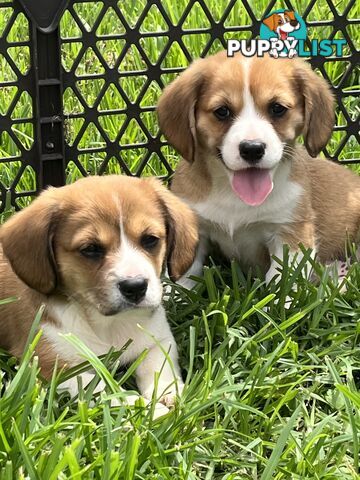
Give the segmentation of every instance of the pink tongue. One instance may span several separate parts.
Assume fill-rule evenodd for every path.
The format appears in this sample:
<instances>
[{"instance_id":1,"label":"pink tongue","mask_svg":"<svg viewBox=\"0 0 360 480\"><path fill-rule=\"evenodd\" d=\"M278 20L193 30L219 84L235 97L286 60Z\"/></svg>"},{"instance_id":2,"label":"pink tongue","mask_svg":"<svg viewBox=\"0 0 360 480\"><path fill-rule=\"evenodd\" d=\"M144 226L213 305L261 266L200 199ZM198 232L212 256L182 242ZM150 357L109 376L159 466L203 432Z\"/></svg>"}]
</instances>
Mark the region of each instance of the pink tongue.
<instances>
[{"instance_id":1,"label":"pink tongue","mask_svg":"<svg viewBox=\"0 0 360 480\"><path fill-rule=\"evenodd\" d=\"M232 181L232 187L237 196L248 205L253 206L261 205L273 189L273 185L269 170L254 168L249 168L241 170L235 172Z\"/></svg>"}]
</instances>

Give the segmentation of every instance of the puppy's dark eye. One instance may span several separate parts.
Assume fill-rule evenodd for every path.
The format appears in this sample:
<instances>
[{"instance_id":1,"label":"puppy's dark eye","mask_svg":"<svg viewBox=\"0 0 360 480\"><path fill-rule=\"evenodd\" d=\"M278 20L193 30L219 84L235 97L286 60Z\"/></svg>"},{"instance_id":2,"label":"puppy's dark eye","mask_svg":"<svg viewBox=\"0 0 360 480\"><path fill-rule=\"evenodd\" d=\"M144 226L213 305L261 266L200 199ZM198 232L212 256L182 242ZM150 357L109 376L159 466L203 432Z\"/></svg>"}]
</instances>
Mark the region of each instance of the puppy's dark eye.
<instances>
[{"instance_id":1,"label":"puppy's dark eye","mask_svg":"<svg viewBox=\"0 0 360 480\"><path fill-rule=\"evenodd\" d=\"M214 114L218 119L222 121L225 120L231 116L231 112L229 108L225 106L222 106L214 110Z\"/></svg>"},{"instance_id":2,"label":"puppy's dark eye","mask_svg":"<svg viewBox=\"0 0 360 480\"><path fill-rule=\"evenodd\" d=\"M273 102L275 103L270 104L270 114L274 117L280 117L284 115L288 109L284 106L279 103Z\"/></svg>"},{"instance_id":3,"label":"puppy's dark eye","mask_svg":"<svg viewBox=\"0 0 360 480\"><path fill-rule=\"evenodd\" d=\"M105 253L105 249L102 245L94 243L95 244L89 244L80 248L80 252L84 257L96 260L98 260L104 257Z\"/></svg>"},{"instance_id":4,"label":"puppy's dark eye","mask_svg":"<svg viewBox=\"0 0 360 480\"><path fill-rule=\"evenodd\" d=\"M141 246L146 250L150 251L154 249L158 244L160 239L157 237L153 235L146 234L142 236L140 240Z\"/></svg>"}]
</instances>

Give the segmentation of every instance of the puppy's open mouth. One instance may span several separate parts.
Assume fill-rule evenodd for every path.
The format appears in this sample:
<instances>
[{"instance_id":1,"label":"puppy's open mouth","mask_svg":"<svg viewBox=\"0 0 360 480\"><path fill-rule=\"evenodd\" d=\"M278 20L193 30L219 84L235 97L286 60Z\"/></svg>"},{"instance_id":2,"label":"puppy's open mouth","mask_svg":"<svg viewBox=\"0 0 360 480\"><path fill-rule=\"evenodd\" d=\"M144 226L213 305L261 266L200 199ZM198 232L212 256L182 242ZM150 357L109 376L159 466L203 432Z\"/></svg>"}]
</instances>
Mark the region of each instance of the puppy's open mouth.
<instances>
[{"instance_id":1,"label":"puppy's open mouth","mask_svg":"<svg viewBox=\"0 0 360 480\"><path fill-rule=\"evenodd\" d=\"M231 183L233 191L243 202L250 206L257 206L262 204L266 199L273 189L273 183L271 174L269 169L263 169L252 167L243 169L233 172Z\"/></svg>"},{"instance_id":2,"label":"puppy's open mouth","mask_svg":"<svg viewBox=\"0 0 360 480\"><path fill-rule=\"evenodd\" d=\"M281 40L286 40L288 36L288 33L280 29L279 30L281 38Z\"/></svg>"}]
</instances>

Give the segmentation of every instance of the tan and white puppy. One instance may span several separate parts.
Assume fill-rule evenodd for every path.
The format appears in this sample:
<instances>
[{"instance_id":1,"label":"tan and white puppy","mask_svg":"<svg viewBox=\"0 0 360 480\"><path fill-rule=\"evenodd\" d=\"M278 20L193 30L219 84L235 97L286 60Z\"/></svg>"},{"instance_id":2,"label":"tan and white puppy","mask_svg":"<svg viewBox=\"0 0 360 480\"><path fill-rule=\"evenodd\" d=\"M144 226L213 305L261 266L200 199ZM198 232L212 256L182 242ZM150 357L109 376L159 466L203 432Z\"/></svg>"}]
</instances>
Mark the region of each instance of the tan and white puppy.
<instances>
[{"instance_id":1,"label":"tan and white puppy","mask_svg":"<svg viewBox=\"0 0 360 480\"><path fill-rule=\"evenodd\" d=\"M148 354L137 370L137 383L141 394L150 400L154 389L154 373L160 372L158 394L164 394L166 403L173 402L176 390L176 381L181 391L182 384L177 357L177 349L161 303L162 295L161 272L166 265L171 278L177 279L188 269L193 260L197 242L197 228L195 214L155 179L141 179L115 176L85 178L63 188L51 188L43 192L31 205L15 215L0 228L0 298L18 297L18 301L0 306L0 345L17 357L22 354L35 314L42 303L47 306L41 324L43 334L37 348L41 370L44 377L50 378L57 358L60 366L72 367L83 360L67 341L58 335L71 332L76 335L97 355L107 353L112 346L119 350L128 341L133 340L120 359L124 363L131 362L147 348ZM83 385L87 384L94 376L89 373L83 375ZM77 381L73 380L67 385L75 394ZM170 361L165 360L168 351Z\"/></svg>"},{"instance_id":2,"label":"tan and white puppy","mask_svg":"<svg viewBox=\"0 0 360 480\"><path fill-rule=\"evenodd\" d=\"M327 83L313 72L308 64L299 59L244 58L240 54L228 59L224 51L217 55L196 61L170 85L165 90L159 102L158 111L161 129L169 141L183 157L173 179L172 191L182 198L198 213L200 219L201 241L196 260L187 275L201 273L209 241L216 243L227 257L236 257L246 266L261 265L267 272L266 277L268 281L277 273L277 263L269 260L273 256L282 258L283 244L288 244L293 254L299 251L299 243L314 250L322 262L343 257L347 236L356 240L360 225L360 177L340 165L316 157L329 140L334 122L333 98ZM304 137L305 148L294 143L302 133Z\"/></svg>"}]
</instances>

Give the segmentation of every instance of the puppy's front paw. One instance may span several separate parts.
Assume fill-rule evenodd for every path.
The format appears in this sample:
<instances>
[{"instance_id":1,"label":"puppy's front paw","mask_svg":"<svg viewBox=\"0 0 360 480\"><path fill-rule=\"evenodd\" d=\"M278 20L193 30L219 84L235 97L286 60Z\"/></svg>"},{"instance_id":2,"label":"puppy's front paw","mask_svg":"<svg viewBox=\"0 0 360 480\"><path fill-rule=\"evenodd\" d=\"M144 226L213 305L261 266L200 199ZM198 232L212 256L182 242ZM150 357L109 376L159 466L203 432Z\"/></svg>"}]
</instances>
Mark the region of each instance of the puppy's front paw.
<instances>
[{"instance_id":1,"label":"puppy's front paw","mask_svg":"<svg viewBox=\"0 0 360 480\"><path fill-rule=\"evenodd\" d=\"M126 404L135 408L137 403L141 406L142 405L147 407L147 409L150 409L149 405L150 401L149 399L143 398L137 395L128 395L126 398ZM169 408L165 405L161 403L155 403L153 409L153 411L152 418L155 419L159 418L169 413ZM115 406L112 401L110 405ZM118 403L119 406L122 403Z\"/></svg>"},{"instance_id":2,"label":"puppy's front paw","mask_svg":"<svg viewBox=\"0 0 360 480\"><path fill-rule=\"evenodd\" d=\"M65 390L69 392L71 397L76 397L79 393L79 380L81 383L83 388L87 388L87 387L94 378L94 374L85 372L75 377L73 377L59 384L57 391L61 392ZM93 392L94 394L105 390L106 386L105 382L103 380L99 380L99 381Z\"/></svg>"},{"instance_id":3,"label":"puppy's front paw","mask_svg":"<svg viewBox=\"0 0 360 480\"><path fill-rule=\"evenodd\" d=\"M177 283L183 287L189 290L192 290L197 284L197 282L192 279L185 276L183 276L183 277L179 279Z\"/></svg>"},{"instance_id":4,"label":"puppy's front paw","mask_svg":"<svg viewBox=\"0 0 360 480\"><path fill-rule=\"evenodd\" d=\"M156 419L165 415L170 411L168 407L165 405L161 403L155 403L154 409L153 412L153 419Z\"/></svg>"},{"instance_id":5,"label":"puppy's front paw","mask_svg":"<svg viewBox=\"0 0 360 480\"><path fill-rule=\"evenodd\" d=\"M169 408L174 407L176 402L176 398L181 395L184 387L184 385L182 382L178 381L176 386L173 384L169 386L169 384L159 384L157 389L156 396L161 404ZM153 396L154 388L152 388L143 393L144 397L150 400Z\"/></svg>"},{"instance_id":6,"label":"puppy's front paw","mask_svg":"<svg viewBox=\"0 0 360 480\"><path fill-rule=\"evenodd\" d=\"M335 260L335 261L327 263L326 266L330 277L337 285L339 289L340 293L344 294L347 290L347 276L350 267L349 263L343 261Z\"/></svg>"},{"instance_id":7,"label":"puppy's front paw","mask_svg":"<svg viewBox=\"0 0 360 480\"><path fill-rule=\"evenodd\" d=\"M172 392L162 396L160 399L161 404L162 404L168 408L170 408L174 407L176 400L176 392Z\"/></svg>"},{"instance_id":8,"label":"puppy's front paw","mask_svg":"<svg viewBox=\"0 0 360 480\"><path fill-rule=\"evenodd\" d=\"M171 389L165 391L165 393L161 396L160 401L162 404L169 408L174 407L176 400L177 397L181 396L182 393L184 388L184 384L179 382L177 384L177 388L174 386L171 387Z\"/></svg>"}]
</instances>

